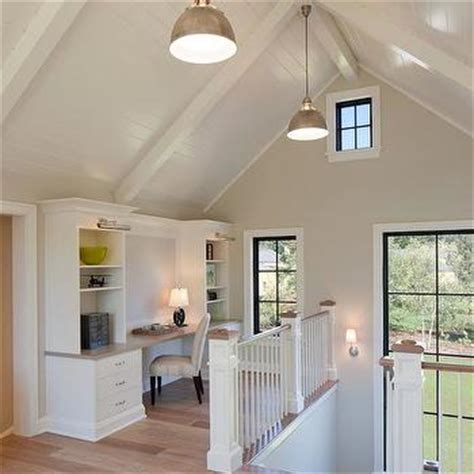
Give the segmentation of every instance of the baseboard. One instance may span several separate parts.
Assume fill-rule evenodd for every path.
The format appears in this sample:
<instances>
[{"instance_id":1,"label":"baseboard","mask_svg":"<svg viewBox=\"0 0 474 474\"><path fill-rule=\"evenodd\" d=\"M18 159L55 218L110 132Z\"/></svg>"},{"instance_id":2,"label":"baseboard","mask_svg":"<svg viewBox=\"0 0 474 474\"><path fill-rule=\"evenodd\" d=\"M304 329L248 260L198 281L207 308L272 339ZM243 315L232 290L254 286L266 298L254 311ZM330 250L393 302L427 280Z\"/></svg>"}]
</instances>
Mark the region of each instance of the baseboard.
<instances>
[{"instance_id":1,"label":"baseboard","mask_svg":"<svg viewBox=\"0 0 474 474\"><path fill-rule=\"evenodd\" d=\"M146 415L144 406L140 405L96 424L90 423L70 422L69 420L51 419L48 427L46 431L57 434L83 440L95 442L138 421L145 419Z\"/></svg>"},{"instance_id":2,"label":"baseboard","mask_svg":"<svg viewBox=\"0 0 474 474\"><path fill-rule=\"evenodd\" d=\"M38 420L37 426L37 430L36 434L40 434L49 431L50 425L50 421L49 417L45 416Z\"/></svg>"},{"instance_id":3,"label":"baseboard","mask_svg":"<svg viewBox=\"0 0 474 474\"><path fill-rule=\"evenodd\" d=\"M13 425L4 431L0 433L0 439L6 438L8 436L12 434L13 434L14 429Z\"/></svg>"}]
</instances>

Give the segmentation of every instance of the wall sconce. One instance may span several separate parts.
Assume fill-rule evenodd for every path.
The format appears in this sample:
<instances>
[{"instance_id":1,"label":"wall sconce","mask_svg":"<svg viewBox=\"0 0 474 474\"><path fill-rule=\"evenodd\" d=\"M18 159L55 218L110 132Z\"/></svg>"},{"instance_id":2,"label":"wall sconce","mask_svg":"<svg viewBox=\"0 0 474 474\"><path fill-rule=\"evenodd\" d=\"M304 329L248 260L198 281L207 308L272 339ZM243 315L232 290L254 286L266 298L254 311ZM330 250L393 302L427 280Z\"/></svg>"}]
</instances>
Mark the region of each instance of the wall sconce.
<instances>
[{"instance_id":1,"label":"wall sconce","mask_svg":"<svg viewBox=\"0 0 474 474\"><path fill-rule=\"evenodd\" d=\"M349 353L352 357L358 356L359 352L359 349L357 345L357 337L356 330L354 329L347 329L345 338L347 344L350 344Z\"/></svg>"}]
</instances>

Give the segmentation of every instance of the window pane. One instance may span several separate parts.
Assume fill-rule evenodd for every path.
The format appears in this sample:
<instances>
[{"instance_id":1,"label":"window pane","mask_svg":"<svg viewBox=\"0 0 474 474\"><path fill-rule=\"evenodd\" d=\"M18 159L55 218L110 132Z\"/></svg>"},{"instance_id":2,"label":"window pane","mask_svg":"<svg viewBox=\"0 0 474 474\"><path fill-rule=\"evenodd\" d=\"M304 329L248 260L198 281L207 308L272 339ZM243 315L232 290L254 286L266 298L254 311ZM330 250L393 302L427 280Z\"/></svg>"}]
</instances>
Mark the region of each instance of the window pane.
<instances>
[{"instance_id":1,"label":"window pane","mask_svg":"<svg viewBox=\"0 0 474 474\"><path fill-rule=\"evenodd\" d=\"M354 106L350 106L348 107L341 107L341 127L345 128L346 127L351 127L355 126L355 108Z\"/></svg>"},{"instance_id":2,"label":"window pane","mask_svg":"<svg viewBox=\"0 0 474 474\"><path fill-rule=\"evenodd\" d=\"M454 235L440 235L438 239L439 251L439 291L442 293L474 293L474 257L473 253L474 241L474 234L469 234L465 235L461 234Z\"/></svg>"},{"instance_id":3,"label":"window pane","mask_svg":"<svg viewBox=\"0 0 474 474\"><path fill-rule=\"evenodd\" d=\"M290 312L295 312L297 311L297 307L296 303L282 303L280 304L279 305L278 314L280 315L287 312L292 311Z\"/></svg>"},{"instance_id":4,"label":"window pane","mask_svg":"<svg viewBox=\"0 0 474 474\"><path fill-rule=\"evenodd\" d=\"M276 241L272 240L267 241L259 241L258 246L258 250L259 270L276 270L276 255L277 257L276 248Z\"/></svg>"},{"instance_id":5,"label":"window pane","mask_svg":"<svg viewBox=\"0 0 474 474\"><path fill-rule=\"evenodd\" d=\"M278 325L279 319L277 313L277 303L259 303L260 327L260 331L265 331L263 330L269 329Z\"/></svg>"},{"instance_id":6,"label":"window pane","mask_svg":"<svg viewBox=\"0 0 474 474\"><path fill-rule=\"evenodd\" d=\"M370 127L365 127L361 128L358 128L356 134L357 132L357 149L370 148L371 146Z\"/></svg>"},{"instance_id":7,"label":"window pane","mask_svg":"<svg viewBox=\"0 0 474 474\"><path fill-rule=\"evenodd\" d=\"M468 296L439 296L439 350L442 353L455 354L464 354L474 356L474 297Z\"/></svg>"},{"instance_id":8,"label":"window pane","mask_svg":"<svg viewBox=\"0 0 474 474\"><path fill-rule=\"evenodd\" d=\"M436 417L433 415L429 415L425 414L423 417L423 431L424 459L429 460L436 460Z\"/></svg>"},{"instance_id":9,"label":"window pane","mask_svg":"<svg viewBox=\"0 0 474 474\"><path fill-rule=\"evenodd\" d=\"M436 317L435 304L436 298L433 296L409 296L391 295L389 298L389 348L394 343L404 339L414 339L422 344L427 352L434 352L436 349Z\"/></svg>"},{"instance_id":10,"label":"window pane","mask_svg":"<svg viewBox=\"0 0 474 474\"><path fill-rule=\"evenodd\" d=\"M355 147L355 131L354 129L351 129L347 130L342 130L341 133L341 150L353 150Z\"/></svg>"},{"instance_id":11,"label":"window pane","mask_svg":"<svg viewBox=\"0 0 474 474\"><path fill-rule=\"evenodd\" d=\"M293 272L289 273L279 273L279 297L280 301L296 301L296 273Z\"/></svg>"},{"instance_id":12,"label":"window pane","mask_svg":"<svg viewBox=\"0 0 474 474\"><path fill-rule=\"evenodd\" d=\"M278 241L278 268L285 270L296 270L296 240L287 240L283 241Z\"/></svg>"},{"instance_id":13,"label":"window pane","mask_svg":"<svg viewBox=\"0 0 474 474\"><path fill-rule=\"evenodd\" d=\"M397 236L395 237L390 237L388 242L389 274L389 292L435 292L435 262L436 258L435 247L435 236Z\"/></svg>"},{"instance_id":14,"label":"window pane","mask_svg":"<svg viewBox=\"0 0 474 474\"><path fill-rule=\"evenodd\" d=\"M370 123L370 105L368 104L363 104L365 105L361 105L357 106L357 112L356 110L357 118L357 124L358 126L363 125L369 125Z\"/></svg>"},{"instance_id":15,"label":"window pane","mask_svg":"<svg viewBox=\"0 0 474 474\"><path fill-rule=\"evenodd\" d=\"M271 301L276 299L276 272L260 272L259 275L259 301Z\"/></svg>"}]
</instances>

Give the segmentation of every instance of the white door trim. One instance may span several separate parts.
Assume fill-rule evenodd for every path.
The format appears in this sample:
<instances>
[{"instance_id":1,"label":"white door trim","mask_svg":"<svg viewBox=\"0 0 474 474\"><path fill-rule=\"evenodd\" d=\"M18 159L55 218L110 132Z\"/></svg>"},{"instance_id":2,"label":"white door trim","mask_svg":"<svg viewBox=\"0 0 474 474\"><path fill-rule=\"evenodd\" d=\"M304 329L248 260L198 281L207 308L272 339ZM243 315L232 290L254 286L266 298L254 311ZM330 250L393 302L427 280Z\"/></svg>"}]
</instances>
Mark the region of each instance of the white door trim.
<instances>
[{"instance_id":1,"label":"white door trim","mask_svg":"<svg viewBox=\"0 0 474 474\"><path fill-rule=\"evenodd\" d=\"M18 435L31 436L37 434L39 418L38 347L37 265L37 215L36 206L28 204L6 201L0 201L0 214L12 216L12 255L13 329L13 365L14 421L13 432Z\"/></svg>"},{"instance_id":2,"label":"white door trim","mask_svg":"<svg viewBox=\"0 0 474 474\"><path fill-rule=\"evenodd\" d=\"M304 233L303 228L297 228L282 228L270 229L248 230L244 231L244 322L243 327L244 335L253 335L253 323L254 319L253 302L253 261L252 246L253 238L260 237L275 237L291 235L296 237L297 243L297 311L304 315Z\"/></svg>"},{"instance_id":3,"label":"white door trim","mask_svg":"<svg viewBox=\"0 0 474 474\"><path fill-rule=\"evenodd\" d=\"M426 222L408 223L377 224L373 226L373 238L374 262L373 273L374 277L373 286L374 290L373 309L373 331L374 357L373 361L374 373L374 467L373 472L383 472L383 411L382 407L383 397L383 373L378 361L383 356L383 347L382 343L383 335L383 234L389 232L433 231L474 229L474 220L460 220L458 221Z\"/></svg>"}]
</instances>

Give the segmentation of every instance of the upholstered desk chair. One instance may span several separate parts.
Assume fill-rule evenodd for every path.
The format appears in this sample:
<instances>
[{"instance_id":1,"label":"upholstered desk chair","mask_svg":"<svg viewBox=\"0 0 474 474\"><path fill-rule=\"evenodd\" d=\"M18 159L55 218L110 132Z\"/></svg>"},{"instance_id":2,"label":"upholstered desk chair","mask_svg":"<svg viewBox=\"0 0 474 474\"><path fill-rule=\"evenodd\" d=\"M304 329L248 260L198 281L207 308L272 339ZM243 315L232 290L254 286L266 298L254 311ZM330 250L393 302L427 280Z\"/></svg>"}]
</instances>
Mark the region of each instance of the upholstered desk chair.
<instances>
[{"instance_id":1,"label":"upholstered desk chair","mask_svg":"<svg viewBox=\"0 0 474 474\"><path fill-rule=\"evenodd\" d=\"M201 404L204 391L201 375L201 367L204 349L210 322L210 315L206 314L201 320L194 336L192 351L192 356L166 355L161 355L155 358L150 365L150 378L151 400L153 406L155 402L156 381L158 381L158 393L161 394L161 377L166 375L180 377L193 378L196 392L199 403Z\"/></svg>"}]
</instances>

